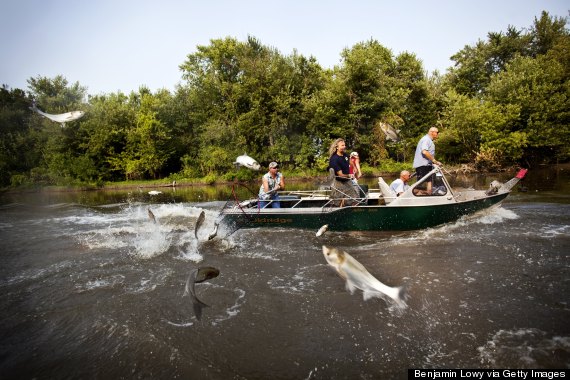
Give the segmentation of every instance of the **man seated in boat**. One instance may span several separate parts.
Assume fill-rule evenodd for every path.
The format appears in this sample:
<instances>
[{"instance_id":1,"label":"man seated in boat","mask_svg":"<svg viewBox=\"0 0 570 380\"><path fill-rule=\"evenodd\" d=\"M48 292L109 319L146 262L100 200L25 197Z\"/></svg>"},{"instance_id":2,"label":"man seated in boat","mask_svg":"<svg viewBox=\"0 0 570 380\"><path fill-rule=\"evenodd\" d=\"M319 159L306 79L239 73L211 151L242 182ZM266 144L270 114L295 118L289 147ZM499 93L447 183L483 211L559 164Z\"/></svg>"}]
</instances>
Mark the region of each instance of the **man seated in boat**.
<instances>
[{"instance_id":1,"label":"man seated in boat","mask_svg":"<svg viewBox=\"0 0 570 380\"><path fill-rule=\"evenodd\" d=\"M329 169L333 169L334 173L334 178L333 183L331 186L331 199L337 199L332 203L337 206L351 205L357 203L358 194L351 181L353 176L350 172L350 157L345 153L346 149L346 144L343 138L337 138L331 145L329 149ZM349 202L345 202L347 198L351 200Z\"/></svg>"},{"instance_id":2,"label":"man seated in boat","mask_svg":"<svg viewBox=\"0 0 570 380\"><path fill-rule=\"evenodd\" d=\"M390 189L397 195L395 196L399 196L411 187L407 184L411 176L409 171L405 170L404 170L400 172L400 177L392 182L390 185Z\"/></svg>"}]
</instances>

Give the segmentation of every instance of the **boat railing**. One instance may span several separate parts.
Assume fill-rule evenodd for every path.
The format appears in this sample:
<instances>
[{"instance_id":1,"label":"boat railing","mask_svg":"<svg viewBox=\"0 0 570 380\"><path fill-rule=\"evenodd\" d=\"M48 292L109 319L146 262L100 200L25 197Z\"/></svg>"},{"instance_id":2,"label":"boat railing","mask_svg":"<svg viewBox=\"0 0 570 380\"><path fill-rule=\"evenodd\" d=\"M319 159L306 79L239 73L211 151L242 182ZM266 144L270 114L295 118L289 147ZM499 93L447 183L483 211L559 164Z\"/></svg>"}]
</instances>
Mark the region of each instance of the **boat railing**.
<instances>
[{"instance_id":1,"label":"boat railing","mask_svg":"<svg viewBox=\"0 0 570 380\"><path fill-rule=\"evenodd\" d=\"M428 195L450 195L455 197L453 190L443 172L445 169L436 165L434 165L433 169L423 177L418 179L415 183L410 186L410 189L412 193L416 194L416 190L421 188L420 187L431 178L437 178L442 182L443 188L441 194L437 193L427 194Z\"/></svg>"},{"instance_id":2,"label":"boat railing","mask_svg":"<svg viewBox=\"0 0 570 380\"><path fill-rule=\"evenodd\" d=\"M244 200L240 202L234 200L226 202L222 212L228 212L232 210L240 209L245 212L250 213L256 209L257 211L268 208L271 209L271 204L277 202L281 202L281 208L292 209L303 208L309 203L317 203L314 207L318 207L324 210L348 206L357 206L367 204L369 197L367 193L364 197L353 197L340 191L343 196L339 197L331 198L331 191L328 189L319 189L317 190L295 190L278 192L279 196L279 200L267 199L269 200L261 200L258 198L252 198ZM368 193L378 193L376 189L371 189ZM261 202L263 202L263 207L260 207Z\"/></svg>"}]
</instances>

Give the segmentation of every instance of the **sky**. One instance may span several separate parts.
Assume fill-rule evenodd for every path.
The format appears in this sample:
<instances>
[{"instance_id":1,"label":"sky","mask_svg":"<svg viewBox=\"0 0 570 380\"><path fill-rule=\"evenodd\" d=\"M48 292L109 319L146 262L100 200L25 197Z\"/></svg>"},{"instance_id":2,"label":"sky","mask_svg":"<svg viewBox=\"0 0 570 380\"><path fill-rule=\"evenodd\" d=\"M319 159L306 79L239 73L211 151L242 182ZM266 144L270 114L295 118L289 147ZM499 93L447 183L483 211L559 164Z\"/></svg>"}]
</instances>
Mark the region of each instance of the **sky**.
<instances>
[{"instance_id":1,"label":"sky","mask_svg":"<svg viewBox=\"0 0 570 380\"><path fill-rule=\"evenodd\" d=\"M184 83L179 66L201 46L209 46L211 40L229 37L245 42L248 35L257 38L263 45L275 48L286 57L295 51L306 57L313 56L323 68L331 68L339 64L342 50L373 38L396 55L405 52L414 53L429 74L435 70L444 73L454 63L449 58L465 47L486 39L488 32L504 32L510 24L518 29L529 29L544 9L552 16L569 17L570 2L566 0L354 0L233 0L106 0L84 1L62 0L0 0L0 85L28 90L28 79L38 77L53 78L61 74L71 84L78 82L92 95L137 91L143 85L154 91L164 88L173 91L177 84Z\"/></svg>"}]
</instances>

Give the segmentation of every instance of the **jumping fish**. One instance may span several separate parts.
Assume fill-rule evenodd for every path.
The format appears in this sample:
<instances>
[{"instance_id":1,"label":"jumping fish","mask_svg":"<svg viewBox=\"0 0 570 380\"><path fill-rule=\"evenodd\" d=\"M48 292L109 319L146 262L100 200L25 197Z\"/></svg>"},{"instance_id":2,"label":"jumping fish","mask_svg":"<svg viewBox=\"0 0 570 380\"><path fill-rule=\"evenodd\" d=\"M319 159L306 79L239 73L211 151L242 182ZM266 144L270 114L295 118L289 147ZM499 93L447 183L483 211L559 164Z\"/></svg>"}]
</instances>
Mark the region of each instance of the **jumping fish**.
<instances>
[{"instance_id":1,"label":"jumping fish","mask_svg":"<svg viewBox=\"0 0 570 380\"><path fill-rule=\"evenodd\" d=\"M200 228L204 221L205 217L205 212L202 210L199 215L195 225L195 237L197 240L198 236L198 229Z\"/></svg>"},{"instance_id":2,"label":"jumping fish","mask_svg":"<svg viewBox=\"0 0 570 380\"><path fill-rule=\"evenodd\" d=\"M243 155L237 157L235 163L233 164L237 167L243 166L249 169L257 171L260 170L261 166L260 165L256 160L244 153Z\"/></svg>"},{"instance_id":3,"label":"jumping fish","mask_svg":"<svg viewBox=\"0 0 570 380\"><path fill-rule=\"evenodd\" d=\"M208 237L208 240L212 240L217 234L218 229L219 225L219 223L215 223L214 228L214 229L210 234Z\"/></svg>"},{"instance_id":4,"label":"jumping fish","mask_svg":"<svg viewBox=\"0 0 570 380\"><path fill-rule=\"evenodd\" d=\"M386 139L395 142L399 141L399 134L400 130L396 130L394 127L389 124L381 122L380 125L381 130L383 131L386 136Z\"/></svg>"},{"instance_id":5,"label":"jumping fish","mask_svg":"<svg viewBox=\"0 0 570 380\"><path fill-rule=\"evenodd\" d=\"M321 227L320 228L316 233L316 237L320 237L322 235L327 231L329 226L327 225L329 224L326 224Z\"/></svg>"},{"instance_id":6,"label":"jumping fish","mask_svg":"<svg viewBox=\"0 0 570 380\"><path fill-rule=\"evenodd\" d=\"M334 268L341 277L346 280L346 288L353 294L357 288L363 291L363 296L364 300L374 297L386 299L385 296L387 296L401 309L406 307L405 299L406 297L404 287L389 287L378 280L369 273L364 266L346 252L335 248L323 245L322 248L323 253L329 265Z\"/></svg>"},{"instance_id":7,"label":"jumping fish","mask_svg":"<svg viewBox=\"0 0 570 380\"><path fill-rule=\"evenodd\" d=\"M156 224L156 219L154 214L149 207L147 210L149 218L152 222Z\"/></svg>"},{"instance_id":8,"label":"jumping fish","mask_svg":"<svg viewBox=\"0 0 570 380\"><path fill-rule=\"evenodd\" d=\"M78 119L84 116L84 111L73 111L61 114L49 114L39 110L34 102L30 108L34 111L43 116L55 122L60 123L62 128L65 127L65 123L73 121Z\"/></svg>"},{"instance_id":9,"label":"jumping fish","mask_svg":"<svg viewBox=\"0 0 570 380\"><path fill-rule=\"evenodd\" d=\"M200 283L205 281L216 277L219 276L220 271L216 268L208 266L209 267L202 267L198 268L198 272L196 276L195 283Z\"/></svg>"},{"instance_id":10,"label":"jumping fish","mask_svg":"<svg viewBox=\"0 0 570 380\"><path fill-rule=\"evenodd\" d=\"M152 196L154 195L157 195L163 193L160 191L152 190L147 193Z\"/></svg>"},{"instance_id":11,"label":"jumping fish","mask_svg":"<svg viewBox=\"0 0 570 380\"><path fill-rule=\"evenodd\" d=\"M195 291L195 283L203 282L209 279L217 277L219 274L219 270L215 268L211 267L200 267L200 268L192 270L189 275L186 283L184 292L183 297L189 295L191 298L193 305L193 309L196 317L199 321L201 319L202 311L202 307L207 307L209 306L197 298Z\"/></svg>"}]
</instances>

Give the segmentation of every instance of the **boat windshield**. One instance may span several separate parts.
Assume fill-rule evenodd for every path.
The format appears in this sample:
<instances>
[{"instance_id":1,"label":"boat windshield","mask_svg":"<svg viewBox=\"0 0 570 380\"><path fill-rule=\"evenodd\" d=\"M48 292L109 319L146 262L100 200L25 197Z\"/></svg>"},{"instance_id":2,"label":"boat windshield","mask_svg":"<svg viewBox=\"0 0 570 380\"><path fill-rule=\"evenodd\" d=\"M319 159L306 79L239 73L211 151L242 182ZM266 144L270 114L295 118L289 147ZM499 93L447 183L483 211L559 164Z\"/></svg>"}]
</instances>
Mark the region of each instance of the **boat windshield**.
<instances>
[{"instance_id":1,"label":"boat windshield","mask_svg":"<svg viewBox=\"0 0 570 380\"><path fill-rule=\"evenodd\" d=\"M443 175L437 166L436 168L419 180L413 185L412 194L415 196L445 196L448 192L448 188L447 183L444 179Z\"/></svg>"}]
</instances>

